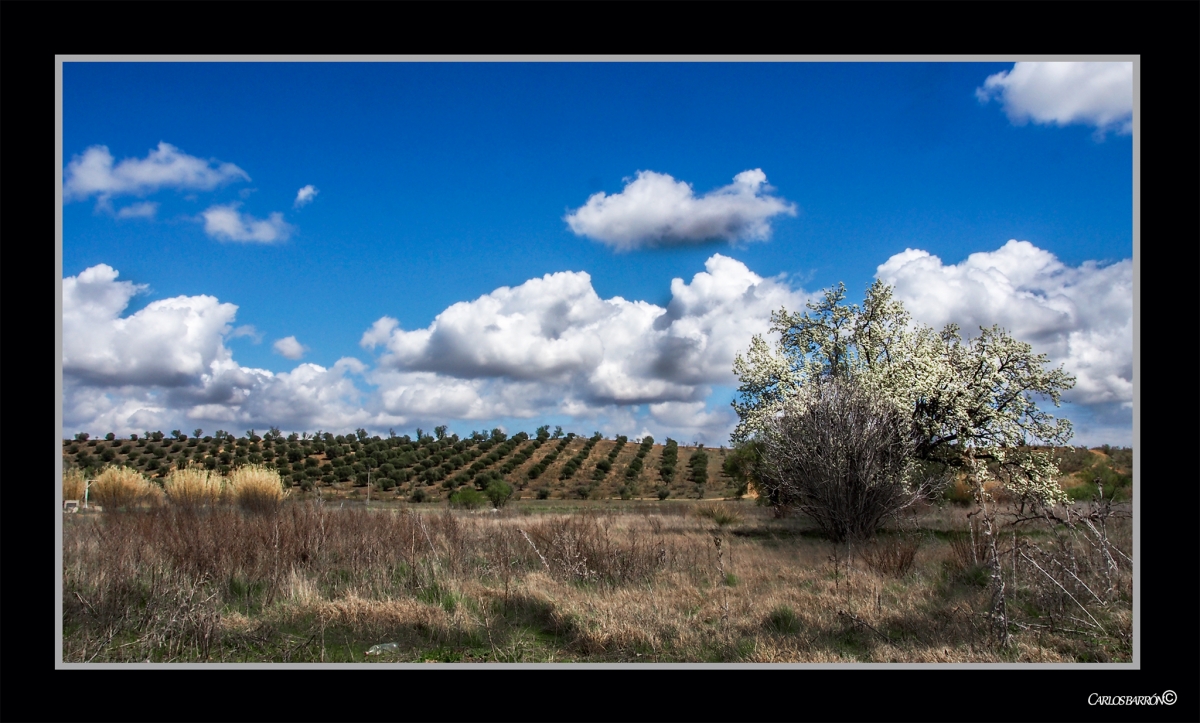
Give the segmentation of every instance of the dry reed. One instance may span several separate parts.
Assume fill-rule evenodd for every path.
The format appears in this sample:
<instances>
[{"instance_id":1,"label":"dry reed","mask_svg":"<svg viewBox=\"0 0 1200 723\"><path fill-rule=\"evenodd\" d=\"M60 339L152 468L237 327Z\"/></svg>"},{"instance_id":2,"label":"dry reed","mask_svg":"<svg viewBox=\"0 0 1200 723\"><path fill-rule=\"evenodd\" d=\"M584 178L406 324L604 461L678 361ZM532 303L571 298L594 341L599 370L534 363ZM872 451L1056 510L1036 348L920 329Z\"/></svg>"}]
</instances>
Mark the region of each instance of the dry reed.
<instances>
[{"instance_id":1,"label":"dry reed","mask_svg":"<svg viewBox=\"0 0 1200 723\"><path fill-rule=\"evenodd\" d=\"M224 484L221 477L204 468L194 466L172 472L164 484L165 491L171 502L178 505L193 506L215 505L220 501Z\"/></svg>"},{"instance_id":2,"label":"dry reed","mask_svg":"<svg viewBox=\"0 0 1200 723\"><path fill-rule=\"evenodd\" d=\"M113 466L105 469L98 475L92 485L91 495L103 508L110 509L127 508L145 505L154 505L163 501L163 490L134 469L122 466Z\"/></svg>"},{"instance_id":3,"label":"dry reed","mask_svg":"<svg viewBox=\"0 0 1200 723\"><path fill-rule=\"evenodd\" d=\"M281 478L277 470L259 465L246 465L234 469L229 476L225 488L227 496L244 509L256 512L267 512L277 509L289 490L285 492Z\"/></svg>"},{"instance_id":4,"label":"dry reed","mask_svg":"<svg viewBox=\"0 0 1200 723\"><path fill-rule=\"evenodd\" d=\"M63 500L82 500L85 492L86 481L82 470L75 468L64 470L62 477Z\"/></svg>"}]
</instances>

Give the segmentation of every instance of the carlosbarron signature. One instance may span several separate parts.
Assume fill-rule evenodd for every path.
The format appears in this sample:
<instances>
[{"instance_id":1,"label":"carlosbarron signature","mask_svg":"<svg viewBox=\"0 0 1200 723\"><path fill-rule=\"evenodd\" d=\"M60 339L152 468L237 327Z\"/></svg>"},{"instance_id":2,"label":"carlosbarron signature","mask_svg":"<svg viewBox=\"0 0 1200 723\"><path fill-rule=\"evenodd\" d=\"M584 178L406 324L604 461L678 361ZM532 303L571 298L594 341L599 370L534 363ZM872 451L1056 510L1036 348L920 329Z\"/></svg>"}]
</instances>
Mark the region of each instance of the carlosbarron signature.
<instances>
[{"instance_id":1,"label":"carlosbarron signature","mask_svg":"<svg viewBox=\"0 0 1200 723\"><path fill-rule=\"evenodd\" d=\"M1112 696L1093 693L1088 696L1088 705L1172 705L1176 702L1177 694L1172 690L1166 690L1160 694L1146 695L1118 695Z\"/></svg>"}]
</instances>

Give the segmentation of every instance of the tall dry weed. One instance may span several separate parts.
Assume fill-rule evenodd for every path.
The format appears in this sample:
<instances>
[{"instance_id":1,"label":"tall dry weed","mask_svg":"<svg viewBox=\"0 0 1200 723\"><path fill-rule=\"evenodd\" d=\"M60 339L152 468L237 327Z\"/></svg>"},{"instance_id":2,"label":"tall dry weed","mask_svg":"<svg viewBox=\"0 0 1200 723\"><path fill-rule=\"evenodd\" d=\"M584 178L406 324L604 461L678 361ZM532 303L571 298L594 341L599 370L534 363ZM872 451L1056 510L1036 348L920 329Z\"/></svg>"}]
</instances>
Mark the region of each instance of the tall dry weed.
<instances>
[{"instance_id":1,"label":"tall dry weed","mask_svg":"<svg viewBox=\"0 0 1200 723\"><path fill-rule=\"evenodd\" d=\"M194 466L172 472L164 484L165 492L172 503L184 506L196 506L215 505L220 501L224 482L220 476L204 468Z\"/></svg>"},{"instance_id":2,"label":"tall dry weed","mask_svg":"<svg viewBox=\"0 0 1200 723\"><path fill-rule=\"evenodd\" d=\"M122 465L105 468L98 476L92 486L91 494L99 505L107 509L114 509L157 504L164 500L163 490L136 470Z\"/></svg>"},{"instance_id":3,"label":"tall dry weed","mask_svg":"<svg viewBox=\"0 0 1200 723\"><path fill-rule=\"evenodd\" d=\"M742 515L740 511L726 504L714 503L707 503L697 507L695 511L696 515L710 520L719 526L724 527L728 525L737 524L742 521Z\"/></svg>"},{"instance_id":4,"label":"tall dry weed","mask_svg":"<svg viewBox=\"0 0 1200 723\"><path fill-rule=\"evenodd\" d=\"M277 470L259 465L245 465L235 469L230 473L225 488L227 496L242 508L254 512L269 512L277 509L289 490L285 492L281 478Z\"/></svg>"},{"instance_id":5,"label":"tall dry weed","mask_svg":"<svg viewBox=\"0 0 1200 723\"><path fill-rule=\"evenodd\" d=\"M83 471L77 468L71 468L64 471L62 475L63 500L82 500L85 492L86 482Z\"/></svg>"}]
</instances>

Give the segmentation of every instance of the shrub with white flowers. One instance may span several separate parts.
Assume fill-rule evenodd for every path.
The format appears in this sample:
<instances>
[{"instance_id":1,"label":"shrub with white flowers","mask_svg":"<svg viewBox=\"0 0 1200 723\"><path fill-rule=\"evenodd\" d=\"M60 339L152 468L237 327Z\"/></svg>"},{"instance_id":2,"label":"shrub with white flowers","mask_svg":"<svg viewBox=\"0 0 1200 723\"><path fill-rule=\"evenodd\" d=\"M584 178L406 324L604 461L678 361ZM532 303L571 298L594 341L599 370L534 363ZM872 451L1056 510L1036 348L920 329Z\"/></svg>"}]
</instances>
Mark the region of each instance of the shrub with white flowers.
<instances>
[{"instance_id":1,"label":"shrub with white flowers","mask_svg":"<svg viewBox=\"0 0 1200 723\"><path fill-rule=\"evenodd\" d=\"M967 473L984 495L983 481L994 478L1025 504L1050 505L1068 500L1056 480L1058 472L1049 454L1033 447L1065 444L1072 436L1072 424L1039 408L1038 400L1048 400L1059 407L1062 392L1073 387L1076 379L1061 368L1048 369L1049 359L997 326L981 328L979 335L964 341L956 325L948 325L940 332L914 321L888 286L877 280L868 288L862 306L845 303L845 286L825 290L822 300L807 304L808 312L790 313L785 308L771 314L772 332L780 336L773 347L760 335L753 336L748 352L736 356L733 370L740 380L740 398L732 403L740 419L731 439L735 444L764 439L775 426L771 420L815 397L811 390L830 380L848 382L899 411L908 419L916 439L911 459L925 469Z\"/></svg>"}]
</instances>

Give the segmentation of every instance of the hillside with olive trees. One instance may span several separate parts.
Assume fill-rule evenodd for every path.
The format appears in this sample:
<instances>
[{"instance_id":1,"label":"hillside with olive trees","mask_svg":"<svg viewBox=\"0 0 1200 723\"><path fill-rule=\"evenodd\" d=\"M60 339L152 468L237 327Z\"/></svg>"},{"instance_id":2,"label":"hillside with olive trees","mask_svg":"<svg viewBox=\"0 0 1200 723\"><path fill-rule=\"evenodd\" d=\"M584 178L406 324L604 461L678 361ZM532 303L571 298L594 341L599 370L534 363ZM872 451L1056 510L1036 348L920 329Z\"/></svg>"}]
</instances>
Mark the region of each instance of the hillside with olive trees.
<instances>
[{"instance_id":1,"label":"hillside with olive trees","mask_svg":"<svg viewBox=\"0 0 1200 723\"><path fill-rule=\"evenodd\" d=\"M211 434L156 431L119 438L110 433L97 440L84 433L62 443L64 469L79 469L86 477L110 466L127 466L161 483L174 470L196 465L224 476L239 466L260 465L277 470L296 493L336 497L366 496L369 483L372 498L429 502L448 499L455 491L470 484L482 491L492 480L501 480L513 488L515 499L692 499L737 497L752 491L727 447L709 448L697 443L682 445L669 438L658 444L653 437L631 440L626 436L583 435L542 426L532 435L523 431L509 436L499 430L460 437L439 426L433 434L373 436L362 430L347 435L324 432L284 435L275 428L260 435L252 429L239 437L219 429ZM1088 499L1095 493L1098 478L1108 494L1127 499L1131 492L1133 450L1105 445L1099 448L1065 447L1055 448L1062 484L1073 498ZM970 494L961 483L945 490L946 499L966 503Z\"/></svg>"}]
</instances>

